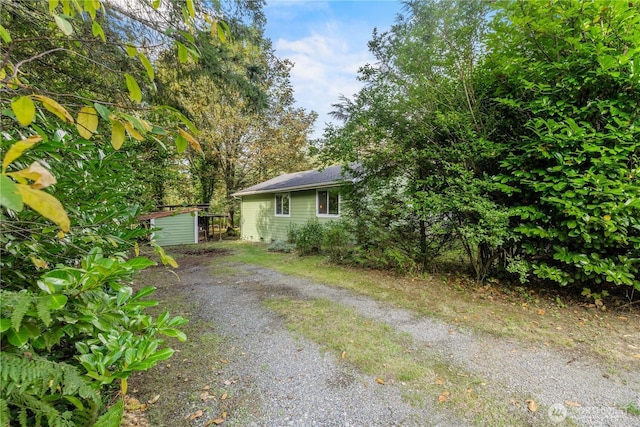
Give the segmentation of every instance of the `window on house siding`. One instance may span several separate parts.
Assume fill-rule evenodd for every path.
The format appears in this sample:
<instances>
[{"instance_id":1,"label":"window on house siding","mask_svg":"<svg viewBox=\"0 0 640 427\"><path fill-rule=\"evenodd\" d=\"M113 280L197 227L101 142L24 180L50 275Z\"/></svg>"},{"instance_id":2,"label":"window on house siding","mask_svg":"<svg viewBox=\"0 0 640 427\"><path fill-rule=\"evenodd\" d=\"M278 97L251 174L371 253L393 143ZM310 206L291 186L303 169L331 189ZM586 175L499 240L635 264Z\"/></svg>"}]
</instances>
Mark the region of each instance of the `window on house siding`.
<instances>
[{"instance_id":1,"label":"window on house siding","mask_svg":"<svg viewBox=\"0 0 640 427\"><path fill-rule=\"evenodd\" d=\"M290 216L290 194L286 193L281 194L275 194L275 215L284 216Z\"/></svg>"},{"instance_id":2,"label":"window on house siding","mask_svg":"<svg viewBox=\"0 0 640 427\"><path fill-rule=\"evenodd\" d=\"M339 189L330 189L328 190L321 190L317 191L317 214L320 215L335 216L339 216L339 211L340 207L339 200Z\"/></svg>"}]
</instances>

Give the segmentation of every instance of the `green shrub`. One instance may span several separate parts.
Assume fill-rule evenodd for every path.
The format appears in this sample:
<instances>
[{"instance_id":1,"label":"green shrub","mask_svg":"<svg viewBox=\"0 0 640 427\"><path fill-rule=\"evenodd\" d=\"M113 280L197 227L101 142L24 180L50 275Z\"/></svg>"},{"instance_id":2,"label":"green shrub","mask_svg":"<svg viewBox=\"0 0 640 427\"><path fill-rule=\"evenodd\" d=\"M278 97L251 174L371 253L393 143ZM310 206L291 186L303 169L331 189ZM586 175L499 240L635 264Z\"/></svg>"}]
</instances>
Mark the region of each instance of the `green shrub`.
<instances>
[{"instance_id":1,"label":"green shrub","mask_svg":"<svg viewBox=\"0 0 640 427\"><path fill-rule=\"evenodd\" d=\"M321 250L324 237L324 227L315 219L313 219L308 221L296 231L296 248L300 255L307 255L317 253Z\"/></svg>"},{"instance_id":2,"label":"green shrub","mask_svg":"<svg viewBox=\"0 0 640 427\"><path fill-rule=\"evenodd\" d=\"M156 288L146 287L136 292L128 285L137 271L156 264L148 258L140 257L128 260L105 257L101 249L96 248L85 257L77 268L60 266L41 275L36 284L20 291L1 289L0 336L2 347L0 370L0 418L2 425L8 425L7 420L17 420L20 425L51 425L71 426L78 425L93 425L102 407L100 389L116 381L120 383L121 394L126 394L128 377L134 372L146 370L174 354L171 348L162 348L164 341L158 334L186 340L184 333L176 329L188 321L180 317L171 318L166 310L155 319L144 312L146 307L157 305L156 301L146 299ZM176 263L160 249L161 259L172 263Z\"/></svg>"},{"instance_id":3,"label":"green shrub","mask_svg":"<svg viewBox=\"0 0 640 427\"><path fill-rule=\"evenodd\" d=\"M323 251L327 252L330 257L335 261L340 262L350 259L349 252L352 245L353 239L352 233L350 232L346 223L342 221L332 221L324 225L323 247Z\"/></svg>"},{"instance_id":4,"label":"green shrub","mask_svg":"<svg viewBox=\"0 0 640 427\"><path fill-rule=\"evenodd\" d=\"M295 244L284 242L280 240L275 240L277 241L272 242L267 249L268 251L273 252L277 252L290 253L296 248Z\"/></svg>"}]
</instances>

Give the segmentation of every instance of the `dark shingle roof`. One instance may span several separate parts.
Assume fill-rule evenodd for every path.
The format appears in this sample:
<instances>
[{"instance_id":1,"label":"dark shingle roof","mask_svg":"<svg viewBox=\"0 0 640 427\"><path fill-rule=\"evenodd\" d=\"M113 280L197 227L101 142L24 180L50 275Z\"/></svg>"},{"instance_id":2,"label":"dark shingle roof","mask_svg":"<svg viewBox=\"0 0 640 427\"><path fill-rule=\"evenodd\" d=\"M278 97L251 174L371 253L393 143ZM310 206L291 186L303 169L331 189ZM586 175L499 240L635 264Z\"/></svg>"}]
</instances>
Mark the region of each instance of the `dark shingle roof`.
<instances>
[{"instance_id":1,"label":"dark shingle roof","mask_svg":"<svg viewBox=\"0 0 640 427\"><path fill-rule=\"evenodd\" d=\"M240 196L256 194L289 191L293 191L323 187L340 184L343 180L342 173L342 166L338 165L326 168L322 171L316 170L312 170L285 174L272 179L236 192L233 196Z\"/></svg>"}]
</instances>

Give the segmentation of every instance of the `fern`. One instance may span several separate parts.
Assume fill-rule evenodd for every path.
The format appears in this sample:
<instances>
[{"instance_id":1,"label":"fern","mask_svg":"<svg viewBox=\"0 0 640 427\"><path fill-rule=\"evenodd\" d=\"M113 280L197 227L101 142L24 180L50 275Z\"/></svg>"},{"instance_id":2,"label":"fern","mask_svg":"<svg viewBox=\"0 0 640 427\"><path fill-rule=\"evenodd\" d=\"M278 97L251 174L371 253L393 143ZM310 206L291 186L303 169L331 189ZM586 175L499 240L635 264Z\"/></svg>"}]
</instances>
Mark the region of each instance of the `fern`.
<instances>
[{"instance_id":1,"label":"fern","mask_svg":"<svg viewBox=\"0 0 640 427\"><path fill-rule=\"evenodd\" d=\"M101 403L99 393L80 374L75 367L64 363L53 362L36 356L27 357L17 354L2 352L0 356L0 415L2 419L11 418L11 412L15 415L21 426L34 424L28 420L46 419L46 425L66 427L85 424L90 425L95 419ZM71 397L79 396L85 400L85 404L76 405L76 411L69 411L65 400L61 400L66 396ZM87 420L86 424L77 422L77 420ZM72 400L80 402L76 397Z\"/></svg>"},{"instance_id":2,"label":"fern","mask_svg":"<svg viewBox=\"0 0 640 427\"><path fill-rule=\"evenodd\" d=\"M33 303L35 298L33 294L24 290L20 292L3 291L2 296L3 306L11 308L11 323L13 328L17 331L19 330L24 317Z\"/></svg>"}]
</instances>

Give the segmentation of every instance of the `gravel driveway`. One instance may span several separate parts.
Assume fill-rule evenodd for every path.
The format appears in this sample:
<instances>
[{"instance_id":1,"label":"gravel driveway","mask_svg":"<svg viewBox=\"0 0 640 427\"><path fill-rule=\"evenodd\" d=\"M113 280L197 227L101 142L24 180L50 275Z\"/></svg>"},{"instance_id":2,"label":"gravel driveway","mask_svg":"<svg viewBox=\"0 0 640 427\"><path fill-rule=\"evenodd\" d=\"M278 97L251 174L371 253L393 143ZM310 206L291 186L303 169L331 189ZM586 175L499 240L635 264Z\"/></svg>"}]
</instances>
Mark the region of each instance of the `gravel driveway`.
<instances>
[{"instance_id":1,"label":"gravel driveway","mask_svg":"<svg viewBox=\"0 0 640 427\"><path fill-rule=\"evenodd\" d=\"M412 406L402 399L403 384L377 384L374 377L363 374L314 343L289 331L281 318L263 307L262 300L276 296L288 296L298 298L323 298L353 308L361 315L389 325L399 331L410 334L417 346L428 348L433 356L447 360L482 378L485 386L503 404L528 416L530 425L567 425L604 426L640 426L640 416L629 415L620 407L630 403L640 408L640 370L638 365L622 366L615 372L587 356L473 332L438 320L415 316L409 312L369 298L260 267L235 264L231 266L237 272L229 275L212 274L205 257L194 257L198 262L180 263L180 285L173 289L199 301L196 317L212 322L238 351L238 356L225 367L224 378L236 378L228 386L251 397L252 409L247 411L240 420L229 417L223 425L280 426L449 426L474 425L464 414L444 409L433 398L421 407ZM524 398L536 400L541 409L535 413L528 413ZM548 413L550 407L554 408L551 418ZM221 381L219 375L211 381Z\"/></svg>"}]
</instances>

